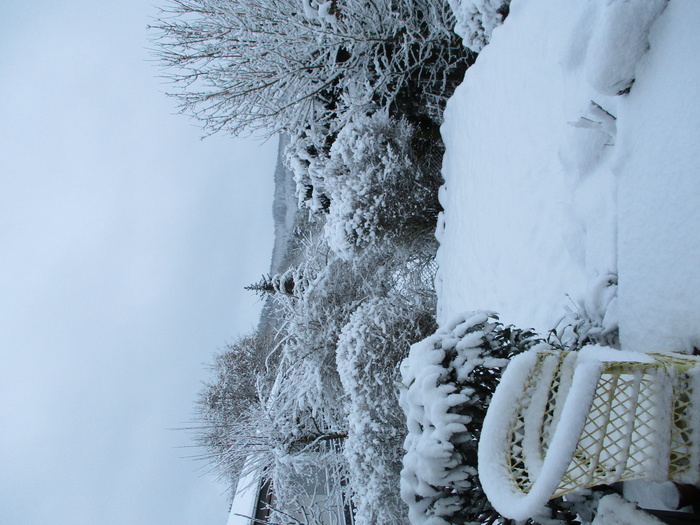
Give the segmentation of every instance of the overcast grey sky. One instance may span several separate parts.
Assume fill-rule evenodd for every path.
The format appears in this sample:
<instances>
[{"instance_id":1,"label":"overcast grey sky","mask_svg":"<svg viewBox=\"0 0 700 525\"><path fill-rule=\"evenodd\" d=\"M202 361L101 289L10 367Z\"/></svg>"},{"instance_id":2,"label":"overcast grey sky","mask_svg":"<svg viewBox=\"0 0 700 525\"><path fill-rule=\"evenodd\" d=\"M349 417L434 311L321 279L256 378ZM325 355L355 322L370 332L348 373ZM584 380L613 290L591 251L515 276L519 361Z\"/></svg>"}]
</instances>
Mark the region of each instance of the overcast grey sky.
<instances>
[{"instance_id":1,"label":"overcast grey sky","mask_svg":"<svg viewBox=\"0 0 700 525\"><path fill-rule=\"evenodd\" d=\"M223 487L197 469L203 465L182 458L193 451L177 447L190 444L188 433L168 430L188 423L195 394L206 374L202 364L238 332L250 330L256 324L261 304L241 288L268 271L272 244L271 202L276 141L262 145L222 136L199 141L200 131L185 117L174 114L174 103L161 93L165 90L149 57L146 25L157 10L145 0L35 0L11 0L0 3L0 333L0 517L2 525L225 524L228 506Z\"/></svg>"}]
</instances>

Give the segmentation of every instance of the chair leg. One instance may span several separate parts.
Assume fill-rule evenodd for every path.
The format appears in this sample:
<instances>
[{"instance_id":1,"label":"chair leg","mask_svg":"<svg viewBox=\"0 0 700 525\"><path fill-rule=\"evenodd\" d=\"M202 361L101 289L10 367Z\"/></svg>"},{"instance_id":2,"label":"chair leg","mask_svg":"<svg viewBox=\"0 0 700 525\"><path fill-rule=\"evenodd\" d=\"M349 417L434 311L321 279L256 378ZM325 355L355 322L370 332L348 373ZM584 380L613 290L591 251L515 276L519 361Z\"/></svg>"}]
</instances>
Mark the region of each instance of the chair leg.
<instances>
[{"instance_id":1,"label":"chair leg","mask_svg":"<svg viewBox=\"0 0 700 525\"><path fill-rule=\"evenodd\" d=\"M692 506L694 513L700 513L700 489L698 486L689 484L674 483L679 493L679 503L678 508L683 508L688 506Z\"/></svg>"}]
</instances>

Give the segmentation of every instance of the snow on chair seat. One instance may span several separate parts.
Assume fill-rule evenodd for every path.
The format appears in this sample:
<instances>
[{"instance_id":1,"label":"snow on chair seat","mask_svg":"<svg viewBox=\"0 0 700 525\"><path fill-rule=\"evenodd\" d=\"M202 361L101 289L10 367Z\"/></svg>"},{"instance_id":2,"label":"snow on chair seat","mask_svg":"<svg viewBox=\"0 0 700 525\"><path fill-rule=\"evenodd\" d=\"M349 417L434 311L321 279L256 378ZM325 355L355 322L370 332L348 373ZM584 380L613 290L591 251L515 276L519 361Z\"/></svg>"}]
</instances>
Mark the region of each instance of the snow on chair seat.
<instances>
[{"instance_id":1,"label":"snow on chair seat","mask_svg":"<svg viewBox=\"0 0 700 525\"><path fill-rule=\"evenodd\" d=\"M628 352L593 346L577 352L556 351L543 344L514 358L507 368L488 408L479 443L479 475L484 491L496 510L508 518L519 520L539 515L548 500L581 488L633 479L644 479L652 481L672 480L687 483L698 483L700 471L700 359L693 356Z\"/></svg>"}]
</instances>

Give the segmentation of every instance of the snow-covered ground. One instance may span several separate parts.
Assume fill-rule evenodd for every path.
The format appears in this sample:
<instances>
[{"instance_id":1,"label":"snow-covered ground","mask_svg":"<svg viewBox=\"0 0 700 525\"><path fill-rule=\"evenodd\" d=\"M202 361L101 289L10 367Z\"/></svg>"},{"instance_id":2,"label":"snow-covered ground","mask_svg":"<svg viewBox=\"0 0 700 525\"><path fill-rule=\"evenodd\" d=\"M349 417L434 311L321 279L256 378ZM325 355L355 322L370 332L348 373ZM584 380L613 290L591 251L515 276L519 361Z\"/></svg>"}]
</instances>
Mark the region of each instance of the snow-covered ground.
<instances>
[{"instance_id":1,"label":"snow-covered ground","mask_svg":"<svg viewBox=\"0 0 700 525\"><path fill-rule=\"evenodd\" d=\"M700 342L700 150L700 2L681 0L583 1L513 0L507 21L497 29L447 106L442 132L446 144L441 201L445 209L439 229L438 318L441 325L464 310L487 309L500 312L502 321L546 333L568 309L580 303L591 309L599 308L610 325L619 320L622 348L636 350L690 350ZM603 285L611 274L619 277L618 297L610 302L602 297Z\"/></svg>"},{"instance_id":2,"label":"snow-covered ground","mask_svg":"<svg viewBox=\"0 0 700 525\"><path fill-rule=\"evenodd\" d=\"M700 44L700 2L688 0L595 0L589 1L513 0L508 18L495 32L447 106L442 133L447 147L442 171L445 181L440 197L445 210L438 226L438 321L442 327L462 312L480 309L496 310L504 323L548 333L569 309L584 309L610 327L619 325L621 349L640 351L691 351L700 345ZM633 484L625 492L655 508L673 507L664 491L647 484ZM624 523L611 515L598 522Z\"/></svg>"}]
</instances>

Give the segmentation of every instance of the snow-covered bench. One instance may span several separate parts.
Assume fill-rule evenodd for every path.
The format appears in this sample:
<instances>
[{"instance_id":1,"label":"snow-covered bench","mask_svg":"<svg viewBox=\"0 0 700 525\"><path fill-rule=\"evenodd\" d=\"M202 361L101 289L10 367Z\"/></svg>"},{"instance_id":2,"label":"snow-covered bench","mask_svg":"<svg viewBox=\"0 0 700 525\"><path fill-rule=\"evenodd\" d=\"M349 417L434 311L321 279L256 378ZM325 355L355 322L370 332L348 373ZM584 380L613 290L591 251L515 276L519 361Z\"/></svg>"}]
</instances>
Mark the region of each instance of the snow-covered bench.
<instances>
[{"instance_id":1,"label":"snow-covered bench","mask_svg":"<svg viewBox=\"0 0 700 525\"><path fill-rule=\"evenodd\" d=\"M556 351L544 344L514 358L506 370L489 407L479 443L479 476L486 494L497 511L511 519L524 519L539 514L548 500L580 488L632 479L663 480L697 483L699 478L700 450L700 359L691 356L627 352L598 347L587 347L579 352Z\"/></svg>"}]
</instances>

